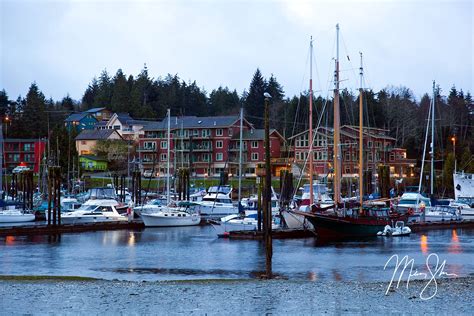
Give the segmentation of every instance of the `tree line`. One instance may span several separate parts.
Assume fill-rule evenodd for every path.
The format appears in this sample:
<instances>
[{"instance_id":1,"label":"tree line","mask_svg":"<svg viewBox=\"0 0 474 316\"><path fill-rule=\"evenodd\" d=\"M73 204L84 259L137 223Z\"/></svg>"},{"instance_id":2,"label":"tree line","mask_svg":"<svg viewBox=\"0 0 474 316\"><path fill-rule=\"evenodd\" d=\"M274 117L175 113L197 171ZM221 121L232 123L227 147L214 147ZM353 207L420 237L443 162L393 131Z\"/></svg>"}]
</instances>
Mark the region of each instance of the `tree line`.
<instances>
[{"instance_id":1,"label":"tree line","mask_svg":"<svg viewBox=\"0 0 474 316\"><path fill-rule=\"evenodd\" d=\"M249 88L240 93L227 87L218 87L209 93L195 82L186 82L175 75L168 74L164 77L151 78L146 65L137 76L130 75L126 76L120 68L113 77L105 70L87 86L81 100L73 100L69 95L58 101L46 98L36 83L31 84L25 97L20 96L15 100L10 99L5 90L0 91L0 116L9 116L7 137L31 138L49 137L54 141L67 143L68 138L59 136L65 135L64 120L69 114L97 107L104 107L114 112L126 112L136 119L160 120L165 116L167 107L171 109L173 115L213 116L219 115L238 114L240 107L244 107L245 115L258 129L263 127L264 92L269 92L272 96L270 116L270 127L278 129L285 138L307 129L309 95L308 90L297 96L287 97L283 88L274 75L266 79L258 68L251 78ZM405 87L387 87L379 91L368 90L364 91L364 125L389 130L389 135L397 140L397 146L407 149L408 158L420 158L423 149L427 115L432 97L427 93L418 101L411 90ZM474 149L473 121L474 117L474 107L471 93L456 89L454 85L446 95L438 88L436 92L436 158L439 170L444 167L443 161L453 161L453 144L450 137L455 136L458 165L468 171L474 171L474 164L471 153ZM358 125L358 93L346 89L341 91L341 124ZM314 122L320 121L321 125L332 126L332 97L314 96Z\"/></svg>"}]
</instances>

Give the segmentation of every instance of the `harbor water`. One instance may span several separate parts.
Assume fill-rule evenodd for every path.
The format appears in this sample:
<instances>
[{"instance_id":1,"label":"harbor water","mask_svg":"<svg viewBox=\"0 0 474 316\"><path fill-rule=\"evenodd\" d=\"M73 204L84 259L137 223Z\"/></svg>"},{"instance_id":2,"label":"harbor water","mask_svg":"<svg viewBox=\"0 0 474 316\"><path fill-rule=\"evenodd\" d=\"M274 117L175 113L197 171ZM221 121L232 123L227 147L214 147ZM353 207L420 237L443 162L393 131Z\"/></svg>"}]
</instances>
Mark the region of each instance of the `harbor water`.
<instances>
[{"instance_id":1,"label":"harbor water","mask_svg":"<svg viewBox=\"0 0 474 316\"><path fill-rule=\"evenodd\" d=\"M233 240L218 238L212 226L194 226L190 227L148 228L141 230L126 230L63 234L59 236L14 236L0 237L0 275L49 275L94 277L108 280L147 281L210 279L255 279L265 268L265 251L263 242L255 240ZM283 278L293 280L330 281L386 281L391 279L394 264L390 263L384 271L385 263L395 254L401 258L406 255L414 261L415 269L426 272L426 259L431 254L436 254L441 262L446 261L444 271L461 276L474 276L474 229L454 229L434 230L403 237L381 237L358 241L318 244L316 238L273 240L273 272Z\"/></svg>"}]
</instances>

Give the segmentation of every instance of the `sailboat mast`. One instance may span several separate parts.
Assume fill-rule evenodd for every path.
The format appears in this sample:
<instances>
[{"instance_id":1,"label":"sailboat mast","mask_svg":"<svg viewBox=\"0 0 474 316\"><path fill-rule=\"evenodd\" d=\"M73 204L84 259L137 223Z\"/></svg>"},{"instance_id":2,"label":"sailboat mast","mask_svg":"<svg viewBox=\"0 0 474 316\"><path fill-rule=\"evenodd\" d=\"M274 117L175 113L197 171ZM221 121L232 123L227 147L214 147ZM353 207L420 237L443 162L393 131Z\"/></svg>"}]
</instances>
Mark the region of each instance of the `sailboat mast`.
<instances>
[{"instance_id":1,"label":"sailboat mast","mask_svg":"<svg viewBox=\"0 0 474 316\"><path fill-rule=\"evenodd\" d=\"M3 148L4 143L3 134L3 126L1 118L0 120L0 192L2 195L0 198L3 198L3 166L4 152Z\"/></svg>"},{"instance_id":2,"label":"sailboat mast","mask_svg":"<svg viewBox=\"0 0 474 316\"><path fill-rule=\"evenodd\" d=\"M430 188L430 192L431 196L433 195L434 191L434 151L435 142L434 144L435 132L435 97L436 99L435 92L435 81L433 81L433 95L432 104L431 131L431 170L430 183L431 187Z\"/></svg>"},{"instance_id":3,"label":"sailboat mast","mask_svg":"<svg viewBox=\"0 0 474 316\"><path fill-rule=\"evenodd\" d=\"M363 209L363 187L364 189L363 182L363 59L361 51L360 53L360 80L359 111L359 193L360 213Z\"/></svg>"},{"instance_id":4,"label":"sailboat mast","mask_svg":"<svg viewBox=\"0 0 474 316\"><path fill-rule=\"evenodd\" d=\"M170 201L170 145L171 147L170 140L170 124L171 126L170 119L170 109L168 109L167 112L167 117L168 115L167 122L167 177L166 181L167 187L167 205L169 205Z\"/></svg>"},{"instance_id":5,"label":"sailboat mast","mask_svg":"<svg viewBox=\"0 0 474 316\"><path fill-rule=\"evenodd\" d=\"M239 204L241 201L241 192L242 172L242 162L243 142L243 107L241 104L240 113L240 127L239 146L239 169L238 188L238 198Z\"/></svg>"},{"instance_id":6,"label":"sailboat mast","mask_svg":"<svg viewBox=\"0 0 474 316\"><path fill-rule=\"evenodd\" d=\"M333 170L334 168L334 200L336 204L340 203L340 195L341 197L340 188L341 170L339 149L340 149L339 142L340 144L340 121L339 98L339 23L336 26L337 33L337 37L335 69L335 74L334 105L333 109L334 121L334 143L333 147L334 155L333 159L334 163Z\"/></svg>"},{"instance_id":7,"label":"sailboat mast","mask_svg":"<svg viewBox=\"0 0 474 316\"><path fill-rule=\"evenodd\" d=\"M310 206L314 204L313 179L313 125L312 118L313 120L312 108L313 110L312 102L313 98L312 81L312 56L313 48L312 35L310 41L310 69L309 92L309 147L309 174L310 196Z\"/></svg>"}]
</instances>

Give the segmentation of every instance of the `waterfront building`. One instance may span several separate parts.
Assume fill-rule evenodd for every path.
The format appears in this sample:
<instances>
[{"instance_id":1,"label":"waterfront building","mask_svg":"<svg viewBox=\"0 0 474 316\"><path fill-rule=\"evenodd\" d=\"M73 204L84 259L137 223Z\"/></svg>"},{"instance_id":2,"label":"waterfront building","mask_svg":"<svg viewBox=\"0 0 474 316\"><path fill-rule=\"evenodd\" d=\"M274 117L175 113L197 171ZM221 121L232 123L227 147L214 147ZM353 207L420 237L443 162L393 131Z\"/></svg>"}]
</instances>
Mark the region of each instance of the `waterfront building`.
<instances>
[{"instance_id":1,"label":"waterfront building","mask_svg":"<svg viewBox=\"0 0 474 316\"><path fill-rule=\"evenodd\" d=\"M178 168L183 167L190 168L194 176L218 176L225 171L232 176L238 174L239 164L240 124L240 116L229 116L201 117L191 116L171 117L171 136L170 147L171 175ZM162 121L149 124L143 128L144 134L140 136L137 150L142 171L154 170L156 175L166 175L168 145L166 132L167 128L167 118ZM243 124L243 175L248 176L255 176L257 165L264 162L264 135L263 130L257 130L244 117ZM272 130L270 137L272 158L281 158L281 150L284 139L276 130ZM274 172L280 170L275 167Z\"/></svg>"},{"instance_id":2,"label":"waterfront building","mask_svg":"<svg viewBox=\"0 0 474 316\"><path fill-rule=\"evenodd\" d=\"M40 169L41 162L43 157L46 146L46 140L34 139L16 139L8 138L4 140L4 165L8 174L16 167L20 165L28 167L36 173L38 173Z\"/></svg>"},{"instance_id":3,"label":"waterfront building","mask_svg":"<svg viewBox=\"0 0 474 316\"><path fill-rule=\"evenodd\" d=\"M97 119L90 113L83 112L79 113L74 113L70 115L66 118L65 123L66 128L70 131L74 129L78 132L79 132L85 129L90 129L88 130L94 129L97 123L98 123Z\"/></svg>"},{"instance_id":4,"label":"waterfront building","mask_svg":"<svg viewBox=\"0 0 474 316\"><path fill-rule=\"evenodd\" d=\"M93 155L93 149L99 140L121 140L123 139L117 131L113 129L108 129L106 130L84 130L75 138L76 144L76 150L80 156L87 155Z\"/></svg>"},{"instance_id":5,"label":"waterfront building","mask_svg":"<svg viewBox=\"0 0 474 316\"><path fill-rule=\"evenodd\" d=\"M106 171L108 168L108 162L106 158L94 156L95 155L83 155L79 157L79 161L83 171Z\"/></svg>"},{"instance_id":6,"label":"waterfront building","mask_svg":"<svg viewBox=\"0 0 474 316\"><path fill-rule=\"evenodd\" d=\"M97 124L96 127L98 129L113 129L117 131L121 135L123 139L133 141L138 141L139 136L144 134L143 128L153 122L141 120L136 120L131 117L128 113L114 113L108 121L103 121Z\"/></svg>"},{"instance_id":7,"label":"waterfront building","mask_svg":"<svg viewBox=\"0 0 474 316\"><path fill-rule=\"evenodd\" d=\"M388 130L376 128L364 127L363 131L364 135L363 139L364 157L364 171L370 171L376 174L378 165L389 165L391 177L399 178L414 177L414 170L416 163L416 159L408 159L406 155L406 150L395 146L396 142L395 138L388 136ZM314 129L313 158L313 174L321 177L325 177L332 172L333 162L333 129L322 127L318 129ZM356 126L350 126L346 125L341 127L341 155L342 173L343 177L356 177L358 173L359 128ZM309 129L289 138L289 142L293 145L289 148L295 159L295 164L301 172L310 173L309 164L305 164L309 154L309 139L308 141Z\"/></svg>"}]
</instances>

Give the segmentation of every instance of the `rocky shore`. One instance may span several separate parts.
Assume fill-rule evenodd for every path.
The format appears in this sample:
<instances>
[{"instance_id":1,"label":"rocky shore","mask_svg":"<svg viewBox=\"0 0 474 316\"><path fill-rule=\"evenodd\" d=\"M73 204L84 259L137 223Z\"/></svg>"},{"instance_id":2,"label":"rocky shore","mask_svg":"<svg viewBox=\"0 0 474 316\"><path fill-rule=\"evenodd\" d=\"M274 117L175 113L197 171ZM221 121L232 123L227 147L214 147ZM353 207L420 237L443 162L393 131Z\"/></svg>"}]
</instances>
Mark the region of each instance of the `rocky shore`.
<instances>
[{"instance_id":1,"label":"rocky shore","mask_svg":"<svg viewBox=\"0 0 474 316\"><path fill-rule=\"evenodd\" d=\"M116 315L171 314L224 315L247 314L366 314L402 315L407 314L465 315L471 315L474 308L474 277L437 279L437 294L427 301L420 298L420 293L428 281L411 281L407 290L405 282L401 283L398 289L392 287L386 296L388 282L333 282L282 280L211 280L160 282L139 282L111 281L76 278L68 278L0 277L0 315L38 315L51 314ZM434 285L429 285L425 297L434 292Z\"/></svg>"}]
</instances>

